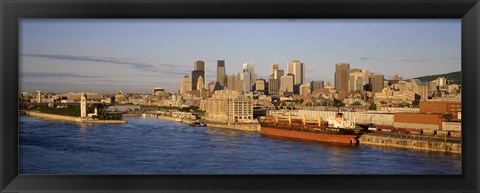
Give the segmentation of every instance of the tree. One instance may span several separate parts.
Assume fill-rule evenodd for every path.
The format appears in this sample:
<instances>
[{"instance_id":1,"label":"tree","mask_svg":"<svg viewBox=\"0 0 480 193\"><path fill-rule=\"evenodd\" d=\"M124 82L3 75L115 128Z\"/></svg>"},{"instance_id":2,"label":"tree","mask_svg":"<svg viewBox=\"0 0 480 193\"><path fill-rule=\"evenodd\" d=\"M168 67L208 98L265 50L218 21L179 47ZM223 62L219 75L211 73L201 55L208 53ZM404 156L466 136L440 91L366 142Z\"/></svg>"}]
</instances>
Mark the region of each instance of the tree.
<instances>
[{"instance_id":1,"label":"tree","mask_svg":"<svg viewBox=\"0 0 480 193\"><path fill-rule=\"evenodd\" d=\"M369 106L369 110L376 110L377 109L377 105L373 103Z\"/></svg>"}]
</instances>

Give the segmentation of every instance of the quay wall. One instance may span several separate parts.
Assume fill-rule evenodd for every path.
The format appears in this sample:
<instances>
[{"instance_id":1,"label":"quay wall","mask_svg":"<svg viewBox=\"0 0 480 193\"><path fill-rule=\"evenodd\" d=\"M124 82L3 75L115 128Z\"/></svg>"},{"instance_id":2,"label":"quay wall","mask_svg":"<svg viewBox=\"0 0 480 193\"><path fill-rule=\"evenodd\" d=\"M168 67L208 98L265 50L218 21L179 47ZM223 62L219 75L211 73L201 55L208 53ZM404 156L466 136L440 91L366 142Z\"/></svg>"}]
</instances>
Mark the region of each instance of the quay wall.
<instances>
[{"instance_id":1,"label":"quay wall","mask_svg":"<svg viewBox=\"0 0 480 193\"><path fill-rule=\"evenodd\" d=\"M359 139L359 143L362 145L374 145L378 146L391 147L411 149L420 150L441 152L452 153L457 153L461 154L461 143L428 140L408 138L402 138L390 136L382 136L371 134L363 134Z\"/></svg>"},{"instance_id":2,"label":"quay wall","mask_svg":"<svg viewBox=\"0 0 480 193\"><path fill-rule=\"evenodd\" d=\"M80 123L91 123L110 124L114 124L127 123L127 121L125 120L102 120L88 119L79 117L75 117L60 115L44 113L31 111L26 111L26 114L31 116L43 118L53 120L64 121Z\"/></svg>"},{"instance_id":3,"label":"quay wall","mask_svg":"<svg viewBox=\"0 0 480 193\"><path fill-rule=\"evenodd\" d=\"M190 119L180 118L182 121L177 121L175 120L179 118L168 116L162 115L161 115L146 113L147 114L142 115L146 117L157 118L171 121L178 122L186 123L188 124L194 122L195 120Z\"/></svg>"},{"instance_id":4,"label":"quay wall","mask_svg":"<svg viewBox=\"0 0 480 193\"><path fill-rule=\"evenodd\" d=\"M260 131L260 125L257 121L257 123L229 123L231 124L226 123L210 122L206 122L207 126L210 127L223 128L227 129L231 129L247 131L251 131L256 132Z\"/></svg>"}]
</instances>

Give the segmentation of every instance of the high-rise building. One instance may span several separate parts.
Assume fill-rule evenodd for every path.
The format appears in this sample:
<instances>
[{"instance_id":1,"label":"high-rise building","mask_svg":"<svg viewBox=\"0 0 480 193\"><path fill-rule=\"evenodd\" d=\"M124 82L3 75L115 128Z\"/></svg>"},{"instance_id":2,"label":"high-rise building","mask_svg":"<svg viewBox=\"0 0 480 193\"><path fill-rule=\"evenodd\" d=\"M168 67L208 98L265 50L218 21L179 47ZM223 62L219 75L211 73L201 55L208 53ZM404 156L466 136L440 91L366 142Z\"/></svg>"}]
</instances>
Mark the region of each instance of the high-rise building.
<instances>
[{"instance_id":1,"label":"high-rise building","mask_svg":"<svg viewBox=\"0 0 480 193\"><path fill-rule=\"evenodd\" d=\"M291 94L293 93L294 83L294 76L291 74L287 74L289 75L282 76L280 80L280 87L279 92L281 92L285 94Z\"/></svg>"},{"instance_id":2,"label":"high-rise building","mask_svg":"<svg viewBox=\"0 0 480 193\"><path fill-rule=\"evenodd\" d=\"M190 93L192 89L192 82L189 76L187 75L185 75L182 80L182 82L179 90L179 94L190 94Z\"/></svg>"},{"instance_id":3,"label":"high-rise building","mask_svg":"<svg viewBox=\"0 0 480 193\"><path fill-rule=\"evenodd\" d=\"M370 79L371 88L373 93L381 92L384 87L384 75L379 74L375 74L371 73L369 77Z\"/></svg>"},{"instance_id":4,"label":"high-rise building","mask_svg":"<svg viewBox=\"0 0 480 193\"><path fill-rule=\"evenodd\" d=\"M299 87L299 94L303 96L311 93L311 89L310 84L306 83L305 84L301 84Z\"/></svg>"},{"instance_id":5,"label":"high-rise building","mask_svg":"<svg viewBox=\"0 0 480 193\"><path fill-rule=\"evenodd\" d=\"M305 64L298 60L293 60L293 61L287 64L287 73L295 75L294 76L294 85L300 85L304 83L305 81Z\"/></svg>"},{"instance_id":6,"label":"high-rise building","mask_svg":"<svg viewBox=\"0 0 480 193\"><path fill-rule=\"evenodd\" d=\"M226 76L225 61L223 60L217 60L217 80L220 84L220 85L225 87L227 83L226 82Z\"/></svg>"},{"instance_id":7,"label":"high-rise building","mask_svg":"<svg viewBox=\"0 0 480 193\"><path fill-rule=\"evenodd\" d=\"M192 72L192 90L198 90L197 87L197 82L200 76L201 76L203 81L203 85L205 85L205 80L206 82L205 75L205 62L201 60L198 60L194 62L194 69Z\"/></svg>"},{"instance_id":8,"label":"high-rise building","mask_svg":"<svg viewBox=\"0 0 480 193\"><path fill-rule=\"evenodd\" d=\"M227 84L228 91L229 90L234 90L240 92L244 91L243 90L243 80L241 80L241 76L240 73L236 73L228 77Z\"/></svg>"},{"instance_id":9,"label":"high-rise building","mask_svg":"<svg viewBox=\"0 0 480 193\"><path fill-rule=\"evenodd\" d=\"M205 88L205 82L202 76L201 75L198 79L196 88L198 89L196 90L203 91Z\"/></svg>"},{"instance_id":10,"label":"high-rise building","mask_svg":"<svg viewBox=\"0 0 480 193\"><path fill-rule=\"evenodd\" d=\"M251 94L247 94L232 90L223 90L219 91L215 91L213 97L207 99L206 102L205 108L206 113L205 118L209 121L229 123L248 122L253 121L253 98Z\"/></svg>"},{"instance_id":11,"label":"high-rise building","mask_svg":"<svg viewBox=\"0 0 480 193\"><path fill-rule=\"evenodd\" d=\"M324 81L320 80L313 80L312 82L311 80L311 84L310 82L312 91L313 92L320 90L324 88Z\"/></svg>"},{"instance_id":12,"label":"high-rise building","mask_svg":"<svg viewBox=\"0 0 480 193\"><path fill-rule=\"evenodd\" d=\"M38 103L42 103L42 97L43 99L42 94L40 90L37 90L36 93L36 102Z\"/></svg>"},{"instance_id":13,"label":"high-rise building","mask_svg":"<svg viewBox=\"0 0 480 193\"><path fill-rule=\"evenodd\" d=\"M255 84L256 86L255 85L255 89L257 92L261 92L265 93L266 89L265 88L265 80L263 79L257 79Z\"/></svg>"},{"instance_id":14,"label":"high-rise building","mask_svg":"<svg viewBox=\"0 0 480 193\"><path fill-rule=\"evenodd\" d=\"M197 82L200 77L202 77L202 80L204 80L203 77L205 73L204 71L199 70L195 70L193 71L192 72L192 80L191 78L192 86L192 90L198 90L197 87Z\"/></svg>"},{"instance_id":15,"label":"high-rise building","mask_svg":"<svg viewBox=\"0 0 480 193\"><path fill-rule=\"evenodd\" d=\"M363 91L364 79L363 81L364 74L361 70L357 69L353 69L349 70L349 82L347 94L353 91Z\"/></svg>"},{"instance_id":16,"label":"high-rise building","mask_svg":"<svg viewBox=\"0 0 480 193\"><path fill-rule=\"evenodd\" d=\"M269 78L268 83L268 87L269 91L268 89L270 95L277 95L279 91L280 87L280 79L277 79L273 77L273 76L272 74Z\"/></svg>"},{"instance_id":17,"label":"high-rise building","mask_svg":"<svg viewBox=\"0 0 480 193\"><path fill-rule=\"evenodd\" d=\"M202 60L198 60L194 62L194 70L200 70L205 71L205 62Z\"/></svg>"},{"instance_id":18,"label":"high-rise building","mask_svg":"<svg viewBox=\"0 0 480 193\"><path fill-rule=\"evenodd\" d=\"M251 92L252 85L251 80L251 74L247 71L245 71L241 73L241 79L243 82L243 91L246 92Z\"/></svg>"},{"instance_id":19,"label":"high-rise building","mask_svg":"<svg viewBox=\"0 0 480 193\"><path fill-rule=\"evenodd\" d=\"M350 69L350 64L348 63L338 63L340 64L336 64L335 73L335 88L337 91L338 92L342 90L345 92L349 91L348 90L349 78L349 74L348 70Z\"/></svg>"},{"instance_id":20,"label":"high-rise building","mask_svg":"<svg viewBox=\"0 0 480 193\"><path fill-rule=\"evenodd\" d=\"M243 72L247 72L249 73L250 85L251 86L255 83L256 77L256 75L254 71L254 64L250 63L244 63L242 66ZM245 88L245 85L244 86Z\"/></svg>"}]
</instances>

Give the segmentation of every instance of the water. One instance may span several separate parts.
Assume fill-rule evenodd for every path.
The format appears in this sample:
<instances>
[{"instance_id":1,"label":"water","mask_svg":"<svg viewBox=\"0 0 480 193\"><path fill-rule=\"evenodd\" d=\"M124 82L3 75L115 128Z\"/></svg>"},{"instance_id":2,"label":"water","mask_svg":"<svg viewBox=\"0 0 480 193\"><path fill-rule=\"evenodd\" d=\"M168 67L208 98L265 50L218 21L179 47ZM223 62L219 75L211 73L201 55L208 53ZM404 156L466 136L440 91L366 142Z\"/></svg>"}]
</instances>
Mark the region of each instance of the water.
<instances>
[{"instance_id":1,"label":"water","mask_svg":"<svg viewBox=\"0 0 480 193\"><path fill-rule=\"evenodd\" d=\"M28 116L20 116L20 174L27 174L461 174L461 156L443 153L423 152L390 148L381 148L363 145L347 146L264 137L258 133L206 127L191 127L184 124L151 118L127 118L128 123L116 125L110 124L80 124L51 121Z\"/></svg>"}]
</instances>

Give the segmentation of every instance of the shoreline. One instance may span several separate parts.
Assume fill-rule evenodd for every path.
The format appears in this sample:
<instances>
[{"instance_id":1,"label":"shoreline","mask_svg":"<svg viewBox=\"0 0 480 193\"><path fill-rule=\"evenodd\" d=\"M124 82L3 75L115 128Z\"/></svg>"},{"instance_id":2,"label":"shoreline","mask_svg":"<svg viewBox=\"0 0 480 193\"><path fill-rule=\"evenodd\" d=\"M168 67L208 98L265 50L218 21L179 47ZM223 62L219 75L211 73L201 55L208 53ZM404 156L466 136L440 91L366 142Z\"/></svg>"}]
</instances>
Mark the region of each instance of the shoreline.
<instances>
[{"instance_id":1,"label":"shoreline","mask_svg":"<svg viewBox=\"0 0 480 193\"><path fill-rule=\"evenodd\" d=\"M90 119L78 117L74 117L62 115L60 115L45 113L30 111L26 111L25 114L30 116L42 118L52 120L63 121L79 123L83 123L102 124L120 124L127 123L127 120L102 120Z\"/></svg>"}]
</instances>

